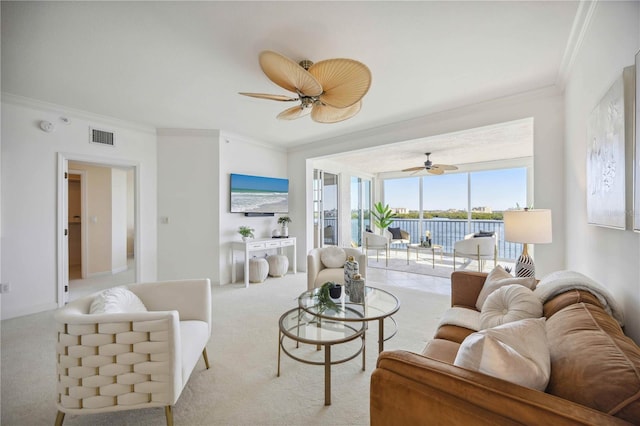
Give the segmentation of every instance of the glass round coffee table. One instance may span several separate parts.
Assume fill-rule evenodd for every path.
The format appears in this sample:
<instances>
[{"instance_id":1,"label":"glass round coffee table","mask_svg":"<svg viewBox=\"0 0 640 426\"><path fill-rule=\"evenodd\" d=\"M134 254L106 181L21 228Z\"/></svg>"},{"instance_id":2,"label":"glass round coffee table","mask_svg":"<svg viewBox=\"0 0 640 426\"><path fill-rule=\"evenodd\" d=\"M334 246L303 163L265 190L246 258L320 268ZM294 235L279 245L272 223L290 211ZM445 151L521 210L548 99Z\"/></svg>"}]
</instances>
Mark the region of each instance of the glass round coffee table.
<instances>
[{"instance_id":1,"label":"glass round coffee table","mask_svg":"<svg viewBox=\"0 0 640 426\"><path fill-rule=\"evenodd\" d=\"M378 330L378 348L381 353L384 349L384 342L392 338L397 332L397 324L392 315L396 313L400 307L400 303L394 295L384 290L373 287L365 286L365 296L362 303L355 303L350 301L349 296L345 295L344 286L340 298L333 300L338 307L338 310L328 309L320 305L318 301L318 288L311 291L307 291L301 294L298 299L299 307L309 314L323 319L344 322L362 322L363 324L369 321L378 320L379 325ZM385 336L384 327L384 320L388 318L393 324L393 330ZM359 315L353 315L352 312L357 312Z\"/></svg>"},{"instance_id":2,"label":"glass round coffee table","mask_svg":"<svg viewBox=\"0 0 640 426\"><path fill-rule=\"evenodd\" d=\"M277 376L280 377L281 351L291 358L302 363L314 365L324 365L325 375L325 405L331 405L331 365L347 362L362 353L363 371L365 363L365 357L364 322L357 324L350 324L342 320L338 321L329 319L324 319L306 312L300 308L294 308L281 315L279 322L278 363ZM324 361L318 361L305 358L295 354L284 344L286 338L296 342L296 348L302 343L315 345L319 351L321 346L324 347ZM331 346L353 341L361 337L361 343L354 352L337 359L332 359ZM348 308L345 312L345 317L360 317L358 311Z\"/></svg>"}]
</instances>

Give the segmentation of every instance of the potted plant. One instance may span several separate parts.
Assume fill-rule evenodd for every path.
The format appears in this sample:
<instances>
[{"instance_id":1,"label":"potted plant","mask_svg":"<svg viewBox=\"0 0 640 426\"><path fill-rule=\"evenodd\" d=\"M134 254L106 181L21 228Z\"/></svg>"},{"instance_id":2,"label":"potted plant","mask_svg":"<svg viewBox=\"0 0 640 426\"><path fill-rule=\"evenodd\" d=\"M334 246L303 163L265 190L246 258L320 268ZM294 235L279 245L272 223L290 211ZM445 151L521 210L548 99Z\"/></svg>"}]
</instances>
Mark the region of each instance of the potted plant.
<instances>
[{"instance_id":1,"label":"potted plant","mask_svg":"<svg viewBox=\"0 0 640 426\"><path fill-rule=\"evenodd\" d=\"M340 312L341 307L332 300L332 293L340 298L341 286L331 281L324 283L318 290L316 294L317 299L318 303L318 312L321 313L328 309Z\"/></svg>"},{"instance_id":2,"label":"potted plant","mask_svg":"<svg viewBox=\"0 0 640 426\"><path fill-rule=\"evenodd\" d=\"M374 204L374 211L371 212L375 219L374 222L375 226L379 228L382 236L386 228L393 223L395 215L391 209L388 204L383 206L382 202L377 202L379 203Z\"/></svg>"},{"instance_id":3,"label":"potted plant","mask_svg":"<svg viewBox=\"0 0 640 426\"><path fill-rule=\"evenodd\" d=\"M242 237L243 241L247 241L249 239L254 238L254 229L248 226L240 226L238 230L238 232Z\"/></svg>"},{"instance_id":4,"label":"potted plant","mask_svg":"<svg viewBox=\"0 0 640 426\"><path fill-rule=\"evenodd\" d=\"M288 232L288 225L291 221L291 218L288 216L282 216L278 218L278 222L281 226L281 237L288 237L289 233Z\"/></svg>"}]
</instances>

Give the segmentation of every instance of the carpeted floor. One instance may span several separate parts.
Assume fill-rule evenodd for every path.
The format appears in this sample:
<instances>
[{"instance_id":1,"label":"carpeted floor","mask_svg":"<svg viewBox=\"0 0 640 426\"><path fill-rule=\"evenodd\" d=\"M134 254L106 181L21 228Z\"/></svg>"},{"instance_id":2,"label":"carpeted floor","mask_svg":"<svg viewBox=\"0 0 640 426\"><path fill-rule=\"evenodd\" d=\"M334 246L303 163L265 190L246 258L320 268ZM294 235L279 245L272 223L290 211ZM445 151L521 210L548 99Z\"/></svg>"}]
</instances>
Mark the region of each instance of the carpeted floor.
<instances>
[{"instance_id":1,"label":"carpeted floor","mask_svg":"<svg viewBox=\"0 0 640 426\"><path fill-rule=\"evenodd\" d=\"M371 323L367 332L366 371L362 371L362 357L332 367L332 406L324 406L324 367L300 363L282 354L281 377L276 377L277 366L278 320L281 314L296 305L298 295L306 289L306 273L270 279L264 283L252 285L248 289L236 284L213 288L213 333L207 348L211 365L211 370L205 370L204 363L200 360L174 409L175 425L365 425L369 423L369 382L377 357L377 323ZM52 311L2 322L1 349L1 425L52 425L56 416L55 335ZM368 285L379 287L393 292L402 304L396 316L399 333L384 345L387 350L402 349L419 352L434 332L440 316L450 304L447 295L409 289L369 281ZM66 415L64 425L165 425L164 409L155 408L81 416ZM292 342L287 347L313 356L321 356L313 347L305 346L295 349ZM333 354L349 349L346 345Z\"/></svg>"}]
</instances>

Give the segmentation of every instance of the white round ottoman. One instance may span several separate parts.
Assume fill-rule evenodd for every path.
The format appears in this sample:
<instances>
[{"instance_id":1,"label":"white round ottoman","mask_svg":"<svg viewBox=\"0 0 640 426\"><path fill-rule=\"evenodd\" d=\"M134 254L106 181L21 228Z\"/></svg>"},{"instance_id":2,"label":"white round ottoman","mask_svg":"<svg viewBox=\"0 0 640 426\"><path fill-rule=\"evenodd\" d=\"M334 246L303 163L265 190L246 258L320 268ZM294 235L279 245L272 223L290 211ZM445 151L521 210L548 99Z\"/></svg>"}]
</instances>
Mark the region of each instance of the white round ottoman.
<instances>
[{"instance_id":1,"label":"white round ottoman","mask_svg":"<svg viewBox=\"0 0 640 426\"><path fill-rule=\"evenodd\" d=\"M249 283L262 283L266 278L268 274L269 270L269 265L266 259L262 258L251 258L249 261Z\"/></svg>"},{"instance_id":2,"label":"white round ottoman","mask_svg":"<svg viewBox=\"0 0 640 426\"><path fill-rule=\"evenodd\" d=\"M279 277L283 276L287 273L289 266L289 261L287 256L283 255L271 255L267 257L269 269L269 275L275 277Z\"/></svg>"}]
</instances>

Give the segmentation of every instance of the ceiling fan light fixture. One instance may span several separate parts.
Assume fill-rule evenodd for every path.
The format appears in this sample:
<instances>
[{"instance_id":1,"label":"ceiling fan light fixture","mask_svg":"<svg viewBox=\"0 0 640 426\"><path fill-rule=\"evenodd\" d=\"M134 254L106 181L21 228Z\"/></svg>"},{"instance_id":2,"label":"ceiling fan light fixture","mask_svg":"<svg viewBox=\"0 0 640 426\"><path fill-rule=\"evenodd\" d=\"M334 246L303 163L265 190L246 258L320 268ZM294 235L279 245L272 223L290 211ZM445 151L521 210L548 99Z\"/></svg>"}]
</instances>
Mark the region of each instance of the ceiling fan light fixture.
<instances>
[{"instance_id":1,"label":"ceiling fan light fixture","mask_svg":"<svg viewBox=\"0 0 640 426\"><path fill-rule=\"evenodd\" d=\"M297 94L297 98L280 95L240 92L242 95L265 99L281 101L288 101L299 100L301 104L296 107L290 108L280 113L276 118L291 120L311 113L312 120L322 123L336 123L352 117L358 113L362 106L361 100L368 91L371 84L371 73L367 66L357 61L350 59L331 59L314 63L309 60L303 60L298 63L284 56L272 51L262 51L259 56L259 62L262 70L271 81L281 87Z\"/></svg>"}]
</instances>

